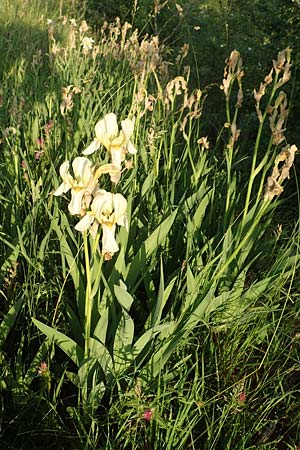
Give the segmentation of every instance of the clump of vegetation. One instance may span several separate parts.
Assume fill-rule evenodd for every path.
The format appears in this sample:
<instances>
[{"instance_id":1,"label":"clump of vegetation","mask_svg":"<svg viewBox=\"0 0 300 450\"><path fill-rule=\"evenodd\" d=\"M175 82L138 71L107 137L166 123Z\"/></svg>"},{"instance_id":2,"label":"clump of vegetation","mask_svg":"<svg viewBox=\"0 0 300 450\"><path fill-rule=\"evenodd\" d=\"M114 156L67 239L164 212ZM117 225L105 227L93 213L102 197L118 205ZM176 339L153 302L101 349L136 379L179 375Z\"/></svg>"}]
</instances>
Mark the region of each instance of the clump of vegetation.
<instances>
[{"instance_id":1,"label":"clump of vegetation","mask_svg":"<svg viewBox=\"0 0 300 450\"><path fill-rule=\"evenodd\" d=\"M300 264L298 212L298 194L294 166L298 154L297 141L287 141L289 98L286 88L293 78L291 49L287 47L274 52L274 61L259 81L254 78L250 97L244 87L246 70L240 52L232 47L228 53L211 103L210 90L195 84L194 68L187 65L188 46L180 46L175 57L169 55L168 41L162 42L158 32L163 6L154 1L155 34L144 35L130 23L117 18L92 29L88 19L74 15L74 5L62 2L46 11L38 2L15 3L20 9L16 20L8 2L1 16L0 44L3 49L8 41L8 57L1 67L1 193L0 200L1 310L0 337L1 383L1 441L7 449L25 448L120 449L204 449L297 448L300 444L298 362L299 358L298 277ZM210 136L207 118L215 115L210 106L223 115ZM250 110L252 115L251 134L243 129ZM171 4L181 19L185 10L178 4ZM135 1L132 15L141 13ZM9 33L12 22L19 34Z\"/></svg>"}]
</instances>

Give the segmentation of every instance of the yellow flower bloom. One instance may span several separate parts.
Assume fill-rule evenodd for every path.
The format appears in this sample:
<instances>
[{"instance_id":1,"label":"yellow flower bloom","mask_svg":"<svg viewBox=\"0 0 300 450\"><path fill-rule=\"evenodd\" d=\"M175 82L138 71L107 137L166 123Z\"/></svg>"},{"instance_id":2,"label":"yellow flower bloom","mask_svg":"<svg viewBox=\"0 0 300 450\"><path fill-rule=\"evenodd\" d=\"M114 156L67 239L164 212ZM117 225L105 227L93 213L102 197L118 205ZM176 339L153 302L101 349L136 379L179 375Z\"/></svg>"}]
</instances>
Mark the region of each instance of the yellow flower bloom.
<instances>
[{"instance_id":1,"label":"yellow flower bloom","mask_svg":"<svg viewBox=\"0 0 300 450\"><path fill-rule=\"evenodd\" d=\"M88 155L93 153L99 148L101 144L110 152L112 164L121 171L121 166L127 152L133 154L137 151L130 140L134 129L134 122L127 118L121 122L121 130L119 130L115 113L109 113L101 120L96 124L95 129L96 139L84 150L83 154ZM120 173L118 174L111 174L111 180L116 183L120 180Z\"/></svg>"},{"instance_id":2,"label":"yellow flower bloom","mask_svg":"<svg viewBox=\"0 0 300 450\"><path fill-rule=\"evenodd\" d=\"M95 239L99 224L102 225L103 234L102 235L102 253L105 257L105 259L110 259L113 254L119 250L118 244L115 239L116 224L123 226L128 227L127 216L126 218L127 200L120 194L115 194L102 190L98 190L91 205L91 209L78 223L75 227L76 230L83 232L89 229L91 234Z\"/></svg>"},{"instance_id":3,"label":"yellow flower bloom","mask_svg":"<svg viewBox=\"0 0 300 450\"><path fill-rule=\"evenodd\" d=\"M86 208L89 204L84 204L83 200L84 196L91 199L91 196L98 187L98 178L103 173L112 173L119 172L110 164L104 165L97 168L91 165L91 163L86 157L76 157L73 162L72 165L74 177L69 173L70 161L65 161L60 168L60 175L63 180L63 182L54 193L55 197L68 192L71 188L71 201L68 206L69 212L73 215L78 215L82 213L82 209Z\"/></svg>"}]
</instances>

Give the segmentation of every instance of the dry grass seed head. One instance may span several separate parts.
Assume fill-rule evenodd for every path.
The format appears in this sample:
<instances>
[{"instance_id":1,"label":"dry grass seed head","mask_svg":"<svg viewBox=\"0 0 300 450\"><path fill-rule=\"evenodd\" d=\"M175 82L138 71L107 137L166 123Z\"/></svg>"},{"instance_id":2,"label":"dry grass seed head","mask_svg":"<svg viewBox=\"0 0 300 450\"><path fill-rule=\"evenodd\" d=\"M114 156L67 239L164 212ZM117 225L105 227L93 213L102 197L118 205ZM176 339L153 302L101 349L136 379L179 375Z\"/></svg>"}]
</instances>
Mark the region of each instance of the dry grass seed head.
<instances>
[{"instance_id":1,"label":"dry grass seed head","mask_svg":"<svg viewBox=\"0 0 300 450\"><path fill-rule=\"evenodd\" d=\"M268 177L267 184L265 189L264 200L272 200L275 196L279 196L284 190L282 186L283 180L291 178L289 173L294 161L295 155L298 149L297 149L296 145L289 146L288 144L277 157L270 177Z\"/></svg>"},{"instance_id":2,"label":"dry grass seed head","mask_svg":"<svg viewBox=\"0 0 300 450\"><path fill-rule=\"evenodd\" d=\"M273 145L277 145L284 141L285 137L284 138L284 133L285 129L283 127L288 115L287 102L287 96L285 92L281 91L276 99L274 107L270 107L269 114L270 112L270 119L269 117L270 127L272 132L273 138Z\"/></svg>"},{"instance_id":3,"label":"dry grass seed head","mask_svg":"<svg viewBox=\"0 0 300 450\"><path fill-rule=\"evenodd\" d=\"M61 98L62 98L60 106L60 110L63 117L67 112L72 110L73 106L73 99L74 95L79 93L81 92L80 88L77 87L72 85L70 85L66 87L62 87L61 94Z\"/></svg>"},{"instance_id":4,"label":"dry grass seed head","mask_svg":"<svg viewBox=\"0 0 300 450\"><path fill-rule=\"evenodd\" d=\"M224 92L225 96L228 97L231 84L236 78L240 82L244 74L242 67L242 57L241 59L240 54L237 50L231 51L231 53L229 58L225 60L225 64L223 77L223 81L220 87Z\"/></svg>"}]
</instances>

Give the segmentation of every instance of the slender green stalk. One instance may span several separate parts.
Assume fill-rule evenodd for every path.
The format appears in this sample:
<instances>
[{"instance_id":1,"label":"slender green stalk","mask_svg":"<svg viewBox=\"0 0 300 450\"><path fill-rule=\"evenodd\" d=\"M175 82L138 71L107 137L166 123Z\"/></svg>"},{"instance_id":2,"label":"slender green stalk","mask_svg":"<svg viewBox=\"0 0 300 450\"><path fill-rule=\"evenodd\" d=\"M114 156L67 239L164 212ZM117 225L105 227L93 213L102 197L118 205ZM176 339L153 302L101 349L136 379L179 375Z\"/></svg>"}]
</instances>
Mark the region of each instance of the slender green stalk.
<instances>
[{"instance_id":1,"label":"slender green stalk","mask_svg":"<svg viewBox=\"0 0 300 450\"><path fill-rule=\"evenodd\" d=\"M88 241L87 232L83 232L84 248L85 261L86 277L86 284L85 307L85 348L84 355L86 359L89 355L89 343L90 339L91 321L92 300L91 297L91 278L90 261L89 256Z\"/></svg>"},{"instance_id":2,"label":"slender green stalk","mask_svg":"<svg viewBox=\"0 0 300 450\"><path fill-rule=\"evenodd\" d=\"M268 111L270 105L274 97L277 88L276 87L278 79L278 74L276 74L274 79L272 91L267 105L265 109L264 113L260 122L256 138L252 160L251 170L249 180L244 209L243 218L243 224L248 212L254 180L258 172L256 172L256 164L258 153L260 142L265 121Z\"/></svg>"},{"instance_id":3,"label":"slender green stalk","mask_svg":"<svg viewBox=\"0 0 300 450\"><path fill-rule=\"evenodd\" d=\"M225 152L226 161L227 169L227 190L226 203L224 219L224 229L226 229L229 209L230 209L232 191L231 186L232 180L231 173L233 157L234 145L234 139L232 135L231 131L229 131L229 138L228 136L229 142L228 151ZM226 110L227 120L230 124L230 116L229 101L226 97ZM236 124L237 120L238 113L238 109L236 106L233 121L232 123Z\"/></svg>"}]
</instances>

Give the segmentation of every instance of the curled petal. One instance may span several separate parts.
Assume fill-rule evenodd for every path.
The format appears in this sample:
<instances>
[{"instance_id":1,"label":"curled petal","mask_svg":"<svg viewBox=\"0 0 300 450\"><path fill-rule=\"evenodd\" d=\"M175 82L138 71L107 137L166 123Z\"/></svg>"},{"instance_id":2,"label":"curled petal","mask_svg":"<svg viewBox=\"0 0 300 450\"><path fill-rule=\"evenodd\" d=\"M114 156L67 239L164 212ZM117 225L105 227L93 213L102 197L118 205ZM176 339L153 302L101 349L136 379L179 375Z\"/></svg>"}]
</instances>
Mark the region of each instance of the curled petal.
<instances>
[{"instance_id":1,"label":"curled petal","mask_svg":"<svg viewBox=\"0 0 300 450\"><path fill-rule=\"evenodd\" d=\"M64 183L62 183L55 191L54 193L53 191L53 195L58 196L62 195L62 194L67 192L70 188L72 186L67 185Z\"/></svg>"},{"instance_id":2,"label":"curled petal","mask_svg":"<svg viewBox=\"0 0 300 450\"><path fill-rule=\"evenodd\" d=\"M131 136L132 136L134 129L134 122L127 118L128 119L124 119L126 120L121 121L121 124L122 130L125 136L127 141L129 141Z\"/></svg>"},{"instance_id":3,"label":"curled petal","mask_svg":"<svg viewBox=\"0 0 300 450\"><path fill-rule=\"evenodd\" d=\"M89 229L89 228L92 224L94 220L94 217L91 215L87 214L76 224L75 228L78 232L79 231L83 232Z\"/></svg>"},{"instance_id":4,"label":"curled petal","mask_svg":"<svg viewBox=\"0 0 300 450\"><path fill-rule=\"evenodd\" d=\"M126 215L119 217L116 223L121 226L124 226L127 231L128 231L128 220Z\"/></svg>"},{"instance_id":5,"label":"curled petal","mask_svg":"<svg viewBox=\"0 0 300 450\"><path fill-rule=\"evenodd\" d=\"M75 178L75 179L78 183L82 183L84 187L88 184L90 180L93 176L91 168L91 163L87 158L83 157L76 157L73 162L72 165Z\"/></svg>"},{"instance_id":6,"label":"curled petal","mask_svg":"<svg viewBox=\"0 0 300 450\"><path fill-rule=\"evenodd\" d=\"M113 196L113 204L114 210L115 220L119 225L123 225L123 223L126 217L127 202L126 199L120 194L118 193Z\"/></svg>"},{"instance_id":7,"label":"curled petal","mask_svg":"<svg viewBox=\"0 0 300 450\"><path fill-rule=\"evenodd\" d=\"M77 191L72 189L71 201L68 206L68 209L72 216L73 215L78 215L81 213L82 209L82 199L85 193L85 191L83 190Z\"/></svg>"},{"instance_id":8,"label":"curled petal","mask_svg":"<svg viewBox=\"0 0 300 450\"><path fill-rule=\"evenodd\" d=\"M120 148L111 148L111 158L113 166L114 166L119 169L121 169L122 162L124 158L122 149Z\"/></svg>"},{"instance_id":9,"label":"curled petal","mask_svg":"<svg viewBox=\"0 0 300 450\"><path fill-rule=\"evenodd\" d=\"M97 179L103 174L119 173L120 171L120 169L116 167L112 164L104 164L97 168L94 175L94 178Z\"/></svg>"},{"instance_id":10,"label":"curled petal","mask_svg":"<svg viewBox=\"0 0 300 450\"><path fill-rule=\"evenodd\" d=\"M70 167L69 161L65 161L60 167L59 171L60 175L63 180L63 182L57 189L53 194L53 195L58 196L63 194L64 193L68 192L68 191L72 186L72 178L69 172L69 165Z\"/></svg>"},{"instance_id":11,"label":"curled petal","mask_svg":"<svg viewBox=\"0 0 300 450\"><path fill-rule=\"evenodd\" d=\"M130 154L134 154L138 151L137 150L134 146L130 140L127 145L127 149Z\"/></svg>"},{"instance_id":12,"label":"curled petal","mask_svg":"<svg viewBox=\"0 0 300 450\"><path fill-rule=\"evenodd\" d=\"M94 140L82 153L82 154L87 155L89 155L93 153L97 150L98 150L100 146L100 142L96 140Z\"/></svg>"},{"instance_id":13,"label":"curled petal","mask_svg":"<svg viewBox=\"0 0 300 450\"><path fill-rule=\"evenodd\" d=\"M59 171L60 175L63 180L69 175L69 170L70 164L68 160L64 162L60 167Z\"/></svg>"},{"instance_id":14,"label":"curled petal","mask_svg":"<svg viewBox=\"0 0 300 450\"><path fill-rule=\"evenodd\" d=\"M99 223L102 223L102 214L104 209L111 210L110 203L111 203L110 199L113 194L107 192L107 191L100 189L98 189L92 203L92 210Z\"/></svg>"},{"instance_id":15,"label":"curled petal","mask_svg":"<svg viewBox=\"0 0 300 450\"><path fill-rule=\"evenodd\" d=\"M102 254L104 254L108 253L112 255L112 254L116 253L119 249L118 245L115 239L115 231L116 225L111 225L103 224L102 227L103 231L102 240Z\"/></svg>"},{"instance_id":16,"label":"curled petal","mask_svg":"<svg viewBox=\"0 0 300 450\"><path fill-rule=\"evenodd\" d=\"M91 236L92 234L93 239L96 239L97 234L99 226L99 222L98 224L97 220L94 220L93 224L92 224L89 229L90 231Z\"/></svg>"},{"instance_id":17,"label":"curled petal","mask_svg":"<svg viewBox=\"0 0 300 450\"><path fill-rule=\"evenodd\" d=\"M110 145L110 143L118 134L117 116L113 113L108 113L110 114L105 115L104 119L103 119L99 121L98 122L95 127L96 139L108 149L109 149Z\"/></svg>"}]
</instances>

